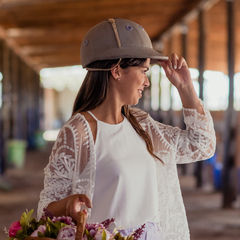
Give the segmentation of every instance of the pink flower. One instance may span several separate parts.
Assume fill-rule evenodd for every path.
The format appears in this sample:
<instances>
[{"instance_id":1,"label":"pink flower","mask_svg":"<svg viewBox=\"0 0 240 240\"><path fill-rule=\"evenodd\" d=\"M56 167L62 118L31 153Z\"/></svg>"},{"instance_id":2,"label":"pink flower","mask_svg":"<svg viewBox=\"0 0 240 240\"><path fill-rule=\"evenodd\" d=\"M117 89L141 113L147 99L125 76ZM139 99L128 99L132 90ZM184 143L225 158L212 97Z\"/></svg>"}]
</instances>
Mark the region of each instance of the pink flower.
<instances>
[{"instance_id":1,"label":"pink flower","mask_svg":"<svg viewBox=\"0 0 240 240\"><path fill-rule=\"evenodd\" d=\"M30 235L33 237L38 237L38 232L42 233L43 234L44 234L46 230L46 226L45 225L41 225L37 228L39 229L37 229Z\"/></svg>"},{"instance_id":2,"label":"pink flower","mask_svg":"<svg viewBox=\"0 0 240 240\"><path fill-rule=\"evenodd\" d=\"M18 230L22 229L21 225L19 221L15 222L14 222L10 225L9 230L9 237L15 237L16 235Z\"/></svg>"},{"instance_id":3,"label":"pink flower","mask_svg":"<svg viewBox=\"0 0 240 240\"><path fill-rule=\"evenodd\" d=\"M64 239L71 240L75 240L76 232L76 227L70 226L66 226L60 229L58 234L57 239Z\"/></svg>"},{"instance_id":4,"label":"pink flower","mask_svg":"<svg viewBox=\"0 0 240 240\"><path fill-rule=\"evenodd\" d=\"M85 235L83 235L83 240L88 240L88 237Z\"/></svg>"},{"instance_id":5,"label":"pink flower","mask_svg":"<svg viewBox=\"0 0 240 240\"><path fill-rule=\"evenodd\" d=\"M102 240L103 229L101 229L103 228L99 229L96 233L94 237L94 240ZM109 231L105 229L106 236L106 240L110 240L111 236L112 236L110 232Z\"/></svg>"}]
</instances>

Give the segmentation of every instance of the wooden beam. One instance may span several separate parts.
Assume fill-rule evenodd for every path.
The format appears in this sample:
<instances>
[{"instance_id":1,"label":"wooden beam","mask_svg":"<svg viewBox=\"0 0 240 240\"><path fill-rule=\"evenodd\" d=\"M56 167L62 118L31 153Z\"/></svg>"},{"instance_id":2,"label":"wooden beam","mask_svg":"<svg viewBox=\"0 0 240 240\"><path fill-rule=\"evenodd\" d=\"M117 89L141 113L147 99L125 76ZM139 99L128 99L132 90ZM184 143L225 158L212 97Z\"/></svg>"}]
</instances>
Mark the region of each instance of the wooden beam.
<instances>
[{"instance_id":1,"label":"wooden beam","mask_svg":"<svg viewBox=\"0 0 240 240\"><path fill-rule=\"evenodd\" d=\"M12 39L7 36L5 29L3 29L0 25L0 39L2 39L6 42L7 46L11 48L25 63L26 61L26 64L33 68L36 72L38 72L41 70L37 68L32 62L27 55L23 54L19 45Z\"/></svg>"},{"instance_id":2,"label":"wooden beam","mask_svg":"<svg viewBox=\"0 0 240 240\"><path fill-rule=\"evenodd\" d=\"M171 26L169 26L169 28L159 35L158 39L155 41L160 40L163 38L168 38L171 34L172 31L176 31L176 28L179 32L180 31L182 23L188 24L191 20L192 21L197 18L200 11L204 11L208 10L212 7L218 2L221 0L202 0L197 6L180 19L177 21ZM153 41L155 40L154 38Z\"/></svg>"},{"instance_id":3,"label":"wooden beam","mask_svg":"<svg viewBox=\"0 0 240 240\"><path fill-rule=\"evenodd\" d=\"M51 54L61 53L65 52L66 54L73 53L75 50L75 54L78 53L80 53L80 43L72 43L67 44L51 44L42 46L42 45L33 46L31 45L21 47L23 53L30 56L30 57L35 56L39 56Z\"/></svg>"},{"instance_id":4,"label":"wooden beam","mask_svg":"<svg viewBox=\"0 0 240 240\"><path fill-rule=\"evenodd\" d=\"M53 27L71 25L82 27L86 25L93 26L103 20L113 16L134 20L143 25L150 17L152 20L153 26L157 26L154 23L161 21L161 25L166 29L169 27L168 22L171 24L196 6L196 4L201 0L187 0L170 1L164 0L152 0L150 4L145 1L138 1L135 5L133 1L126 0L122 1L103 1L80 1L76 2L66 1L58 4L54 3L49 3L25 6L21 7L21 12L16 5L12 7L6 7L2 6L0 13L0 23L4 28L15 27L30 27L30 26L34 27L49 26Z\"/></svg>"},{"instance_id":5,"label":"wooden beam","mask_svg":"<svg viewBox=\"0 0 240 240\"><path fill-rule=\"evenodd\" d=\"M78 62L80 65L80 53L78 54L71 54L67 55L64 53L58 53L56 54L52 54L41 56L35 56L31 57L32 60L38 64L46 63L50 63L69 62L67 61L74 62Z\"/></svg>"}]
</instances>

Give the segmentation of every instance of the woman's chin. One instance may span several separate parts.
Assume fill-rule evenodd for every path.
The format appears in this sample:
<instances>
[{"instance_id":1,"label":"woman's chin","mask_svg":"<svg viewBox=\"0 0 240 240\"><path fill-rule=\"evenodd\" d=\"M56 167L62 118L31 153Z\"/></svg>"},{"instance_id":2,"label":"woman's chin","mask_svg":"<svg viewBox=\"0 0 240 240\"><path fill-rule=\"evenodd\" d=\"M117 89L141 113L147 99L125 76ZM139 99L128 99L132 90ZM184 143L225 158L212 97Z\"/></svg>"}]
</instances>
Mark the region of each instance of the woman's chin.
<instances>
[{"instance_id":1,"label":"woman's chin","mask_svg":"<svg viewBox=\"0 0 240 240\"><path fill-rule=\"evenodd\" d=\"M132 105L133 106L138 104L139 103L139 99L132 99L131 101L127 101L126 100L125 105Z\"/></svg>"},{"instance_id":2,"label":"woman's chin","mask_svg":"<svg viewBox=\"0 0 240 240\"><path fill-rule=\"evenodd\" d=\"M134 101L130 104L127 105L132 105L133 106L138 104L139 102L139 100L135 101Z\"/></svg>"}]
</instances>

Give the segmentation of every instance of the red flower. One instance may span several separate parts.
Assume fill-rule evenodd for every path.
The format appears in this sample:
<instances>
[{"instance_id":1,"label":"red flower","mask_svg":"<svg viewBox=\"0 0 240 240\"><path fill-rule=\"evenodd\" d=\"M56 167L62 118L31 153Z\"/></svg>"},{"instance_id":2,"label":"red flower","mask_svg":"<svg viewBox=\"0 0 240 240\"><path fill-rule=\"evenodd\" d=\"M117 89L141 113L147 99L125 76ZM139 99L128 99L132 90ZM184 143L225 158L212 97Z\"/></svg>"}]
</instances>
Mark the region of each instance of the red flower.
<instances>
[{"instance_id":1,"label":"red flower","mask_svg":"<svg viewBox=\"0 0 240 240\"><path fill-rule=\"evenodd\" d=\"M21 225L19 221L15 222L14 222L10 225L9 230L9 237L15 237L16 235L18 230L22 229Z\"/></svg>"}]
</instances>

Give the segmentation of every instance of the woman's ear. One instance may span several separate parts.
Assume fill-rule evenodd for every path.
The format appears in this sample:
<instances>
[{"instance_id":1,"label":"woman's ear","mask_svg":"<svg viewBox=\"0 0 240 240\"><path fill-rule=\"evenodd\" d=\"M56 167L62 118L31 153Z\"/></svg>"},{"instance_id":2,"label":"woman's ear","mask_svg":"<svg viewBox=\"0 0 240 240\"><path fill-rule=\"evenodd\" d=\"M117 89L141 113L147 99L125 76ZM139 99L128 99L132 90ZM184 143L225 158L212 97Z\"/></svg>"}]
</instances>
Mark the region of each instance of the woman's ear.
<instances>
[{"instance_id":1,"label":"woman's ear","mask_svg":"<svg viewBox=\"0 0 240 240\"><path fill-rule=\"evenodd\" d=\"M119 65L117 66L111 70L112 75L114 79L119 80L120 80L121 75L120 70L120 66Z\"/></svg>"}]
</instances>

